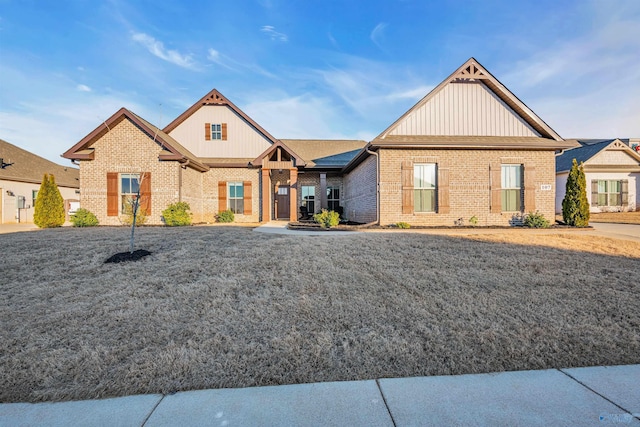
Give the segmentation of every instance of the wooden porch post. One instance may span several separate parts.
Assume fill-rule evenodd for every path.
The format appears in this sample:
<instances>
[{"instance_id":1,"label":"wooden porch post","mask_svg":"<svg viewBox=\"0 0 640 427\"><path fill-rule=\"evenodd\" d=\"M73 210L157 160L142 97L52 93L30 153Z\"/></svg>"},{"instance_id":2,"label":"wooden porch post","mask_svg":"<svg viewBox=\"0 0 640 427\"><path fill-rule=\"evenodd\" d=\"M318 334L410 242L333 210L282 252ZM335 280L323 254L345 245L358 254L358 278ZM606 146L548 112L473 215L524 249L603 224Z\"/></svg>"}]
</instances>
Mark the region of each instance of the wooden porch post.
<instances>
[{"instance_id":1,"label":"wooden porch post","mask_svg":"<svg viewBox=\"0 0 640 427\"><path fill-rule=\"evenodd\" d=\"M298 208L297 195L298 172L295 168L290 170L290 221L297 221Z\"/></svg>"},{"instance_id":2,"label":"wooden porch post","mask_svg":"<svg viewBox=\"0 0 640 427\"><path fill-rule=\"evenodd\" d=\"M328 207L327 194L327 186L326 173L320 173L320 205L321 209L327 209Z\"/></svg>"},{"instance_id":3,"label":"wooden porch post","mask_svg":"<svg viewBox=\"0 0 640 427\"><path fill-rule=\"evenodd\" d=\"M271 193L271 188L270 169L262 169L262 215L261 222L267 222L271 220L270 200L272 196Z\"/></svg>"}]
</instances>

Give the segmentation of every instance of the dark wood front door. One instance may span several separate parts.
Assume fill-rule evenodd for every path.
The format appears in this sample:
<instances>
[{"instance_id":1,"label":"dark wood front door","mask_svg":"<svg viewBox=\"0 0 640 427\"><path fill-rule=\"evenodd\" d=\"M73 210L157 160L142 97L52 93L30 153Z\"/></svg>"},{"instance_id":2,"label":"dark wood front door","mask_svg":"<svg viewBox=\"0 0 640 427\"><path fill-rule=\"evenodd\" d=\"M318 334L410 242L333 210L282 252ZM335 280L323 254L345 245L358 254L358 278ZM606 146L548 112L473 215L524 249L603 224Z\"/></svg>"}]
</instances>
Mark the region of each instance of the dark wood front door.
<instances>
[{"instance_id":1,"label":"dark wood front door","mask_svg":"<svg viewBox=\"0 0 640 427\"><path fill-rule=\"evenodd\" d=\"M289 194L290 190L289 186L282 186L282 185L277 188L275 195L275 205L276 219L290 219L290 198Z\"/></svg>"}]
</instances>

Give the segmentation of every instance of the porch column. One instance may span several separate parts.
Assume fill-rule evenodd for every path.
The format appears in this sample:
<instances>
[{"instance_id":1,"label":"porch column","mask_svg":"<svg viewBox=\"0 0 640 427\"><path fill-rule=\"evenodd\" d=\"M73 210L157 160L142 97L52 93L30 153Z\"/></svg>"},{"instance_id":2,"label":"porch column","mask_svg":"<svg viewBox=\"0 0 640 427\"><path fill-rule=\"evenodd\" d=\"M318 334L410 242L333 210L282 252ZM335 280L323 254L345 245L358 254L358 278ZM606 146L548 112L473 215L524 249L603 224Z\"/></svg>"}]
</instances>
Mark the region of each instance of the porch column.
<instances>
[{"instance_id":1,"label":"porch column","mask_svg":"<svg viewBox=\"0 0 640 427\"><path fill-rule=\"evenodd\" d=\"M328 207L327 194L327 188L326 173L320 173L320 205L321 209L327 209Z\"/></svg>"},{"instance_id":2,"label":"porch column","mask_svg":"<svg viewBox=\"0 0 640 427\"><path fill-rule=\"evenodd\" d=\"M262 169L262 215L261 222L267 222L271 220L270 200L272 196L271 193L271 188L270 169Z\"/></svg>"},{"instance_id":3,"label":"porch column","mask_svg":"<svg viewBox=\"0 0 640 427\"><path fill-rule=\"evenodd\" d=\"M298 172L295 168L290 170L290 221L297 221L298 209L297 193L298 179L297 174L298 176Z\"/></svg>"}]
</instances>

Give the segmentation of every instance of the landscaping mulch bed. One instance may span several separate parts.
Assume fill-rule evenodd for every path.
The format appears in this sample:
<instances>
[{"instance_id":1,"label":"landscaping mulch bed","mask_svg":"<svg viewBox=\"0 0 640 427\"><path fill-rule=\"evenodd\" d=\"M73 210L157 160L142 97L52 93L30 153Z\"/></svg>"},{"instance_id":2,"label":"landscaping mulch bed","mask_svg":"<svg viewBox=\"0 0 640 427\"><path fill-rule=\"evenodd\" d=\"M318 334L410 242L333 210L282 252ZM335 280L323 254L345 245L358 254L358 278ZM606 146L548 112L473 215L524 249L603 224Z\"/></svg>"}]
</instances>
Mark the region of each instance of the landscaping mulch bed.
<instances>
[{"instance_id":1,"label":"landscaping mulch bed","mask_svg":"<svg viewBox=\"0 0 640 427\"><path fill-rule=\"evenodd\" d=\"M461 237L416 233L354 233L344 236L298 236L257 233L244 227L140 228L136 233L136 245L152 253L135 262L103 263L110 255L127 249L129 233L124 228L58 229L1 235L0 280L0 402L71 400L202 389L430 375L442 375L535 369L640 363L640 243L568 233L553 235L517 231Z\"/></svg>"}]
</instances>

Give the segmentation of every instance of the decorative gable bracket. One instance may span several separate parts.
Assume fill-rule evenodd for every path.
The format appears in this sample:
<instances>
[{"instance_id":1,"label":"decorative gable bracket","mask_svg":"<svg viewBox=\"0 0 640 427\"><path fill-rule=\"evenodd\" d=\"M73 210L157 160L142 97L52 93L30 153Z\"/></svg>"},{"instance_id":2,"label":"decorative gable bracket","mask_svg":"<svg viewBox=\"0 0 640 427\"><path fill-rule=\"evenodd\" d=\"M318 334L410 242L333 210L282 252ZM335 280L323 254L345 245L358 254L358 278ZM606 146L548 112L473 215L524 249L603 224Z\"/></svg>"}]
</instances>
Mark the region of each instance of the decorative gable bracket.
<instances>
[{"instance_id":1,"label":"decorative gable bracket","mask_svg":"<svg viewBox=\"0 0 640 427\"><path fill-rule=\"evenodd\" d=\"M461 69L455 74L452 76L451 81L455 81L459 82L462 81L477 80L481 80L488 79L488 76L474 63L472 63L467 66Z\"/></svg>"}]
</instances>

